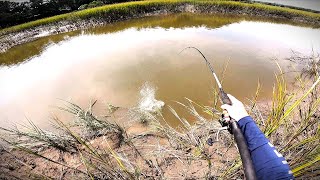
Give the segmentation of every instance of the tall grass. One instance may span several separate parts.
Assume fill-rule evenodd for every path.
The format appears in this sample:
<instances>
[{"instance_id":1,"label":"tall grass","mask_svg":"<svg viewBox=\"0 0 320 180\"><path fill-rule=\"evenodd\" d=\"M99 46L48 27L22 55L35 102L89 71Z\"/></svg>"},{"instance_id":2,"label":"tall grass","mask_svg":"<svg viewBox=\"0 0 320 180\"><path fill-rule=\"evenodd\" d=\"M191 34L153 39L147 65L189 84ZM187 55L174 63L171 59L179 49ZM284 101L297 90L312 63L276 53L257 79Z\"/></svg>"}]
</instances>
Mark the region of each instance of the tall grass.
<instances>
[{"instance_id":1,"label":"tall grass","mask_svg":"<svg viewBox=\"0 0 320 180\"><path fill-rule=\"evenodd\" d=\"M298 10L255 3L248 3L241 1L230 1L214 0L210 1L200 0L150 0L146 1L139 1L116 4L108 5L103 6L59 15L30 22L26 23L3 29L0 32L0 34L5 34L23 30L43 25L55 23L66 20L69 21L77 21L83 19L97 18L97 19L101 18L105 20L114 21L121 19L125 17L134 17L142 15L142 14L164 9L174 12L177 6L186 4L190 4L203 7L205 9L210 10L210 8L220 9L226 9L227 12L233 13L237 13L236 9L237 10L244 10L248 11L251 15L259 15L259 12L267 12L272 15L277 15L285 17L302 17L311 19L317 22L320 22L320 14L314 13Z\"/></svg>"},{"instance_id":2,"label":"tall grass","mask_svg":"<svg viewBox=\"0 0 320 180\"><path fill-rule=\"evenodd\" d=\"M257 123L269 139L286 158L290 166L295 177L299 178L308 179L312 177L316 177L320 172L319 166L320 158L320 125L319 123L320 113L319 109L320 105L319 90L318 86L320 82L320 77L318 73L320 69L315 66L304 66L298 79L302 76L310 78L302 80L306 82L307 80L309 84L309 88L305 88L307 86L298 86L304 88L289 91L287 86L287 82L279 65L280 74L276 75L276 82L273 91L273 96L270 110L261 110L256 101L252 102L254 105L251 109L252 114L255 118ZM233 178L238 176L241 168L241 163L239 160L234 163L224 175L225 178ZM308 58L304 58L311 60L303 63L315 63L315 57L311 56ZM264 118L262 117L261 112L264 112ZM301 59L296 57L296 59L302 60ZM297 82L303 82L301 80Z\"/></svg>"}]
</instances>

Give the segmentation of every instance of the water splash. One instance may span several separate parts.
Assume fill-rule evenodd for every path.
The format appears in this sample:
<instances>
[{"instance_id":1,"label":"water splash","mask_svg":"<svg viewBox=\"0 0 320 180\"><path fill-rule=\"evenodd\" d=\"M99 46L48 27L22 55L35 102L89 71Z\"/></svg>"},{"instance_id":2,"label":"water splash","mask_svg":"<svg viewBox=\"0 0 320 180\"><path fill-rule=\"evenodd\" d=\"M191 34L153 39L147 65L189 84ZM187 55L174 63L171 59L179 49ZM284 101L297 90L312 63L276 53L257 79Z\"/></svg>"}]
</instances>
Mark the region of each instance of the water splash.
<instances>
[{"instance_id":1,"label":"water splash","mask_svg":"<svg viewBox=\"0 0 320 180\"><path fill-rule=\"evenodd\" d=\"M156 113L162 110L162 109L165 104L163 101L157 100L156 101L155 96L156 88L149 83L147 82L141 87L140 92L140 94L141 98L139 102L139 108L142 110L147 111L152 113Z\"/></svg>"}]
</instances>

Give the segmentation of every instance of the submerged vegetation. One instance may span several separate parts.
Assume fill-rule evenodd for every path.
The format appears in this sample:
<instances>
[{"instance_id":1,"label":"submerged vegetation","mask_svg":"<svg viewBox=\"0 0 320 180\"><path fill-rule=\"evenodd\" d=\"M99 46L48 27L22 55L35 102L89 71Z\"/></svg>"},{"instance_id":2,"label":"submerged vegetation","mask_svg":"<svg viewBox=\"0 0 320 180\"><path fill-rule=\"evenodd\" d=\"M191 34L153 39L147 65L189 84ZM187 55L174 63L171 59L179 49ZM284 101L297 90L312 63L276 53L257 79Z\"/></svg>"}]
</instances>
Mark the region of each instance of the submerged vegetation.
<instances>
[{"instance_id":1,"label":"submerged vegetation","mask_svg":"<svg viewBox=\"0 0 320 180\"><path fill-rule=\"evenodd\" d=\"M217 107L218 97L215 91L212 103L209 107L201 105L187 98L185 104L177 102L197 120L193 123L179 116L173 108L167 107L181 124L178 128L172 128L158 112L143 110L138 106L127 110L120 115L115 113L123 108L108 105L108 115L103 118L95 116L93 112L94 102L86 110L73 103L67 102L61 110L73 115L74 119L71 124L67 124L54 116L55 127L59 133L54 133L42 130L30 121L30 126L28 131L0 128L6 132L1 138L11 146L2 148L1 159L4 164L0 167L1 177L12 178L25 178L30 171L31 177L52 178L67 178L78 177L88 179L138 179L142 178L155 179L161 178L208 179L231 179L243 177L241 162L232 136L219 123L220 111ZM320 113L319 85L320 79L318 65L309 65L311 69L301 68L302 72L297 78L298 86L289 90L284 74L280 68L280 72L276 77L276 83L273 90L273 97L272 102L259 102L258 99L261 88L257 87L256 94L247 108L265 134L270 140L285 157L290 165L295 176L299 179L312 179L319 175L320 141L319 121ZM319 64L319 56L314 54L309 60L308 64ZM123 119L127 122L132 122L121 126L117 124L117 120ZM302 57L292 56L290 60L299 62ZM212 147L207 145L208 138L214 139ZM209 114L211 119L204 118L204 114Z\"/></svg>"},{"instance_id":2,"label":"submerged vegetation","mask_svg":"<svg viewBox=\"0 0 320 180\"><path fill-rule=\"evenodd\" d=\"M240 1L216 0L207 1L205 0L149 0L145 1L137 1L117 4L107 5L99 7L87 9L79 11L50 17L18 25L1 30L0 34L6 34L30 28L66 20L69 21L76 21L82 19L98 18L96 19L109 22L113 22L121 19L125 19L135 17L144 16L149 13L154 13L156 12L160 13L165 11L168 13L182 12L186 11L189 12L206 13L221 12L225 13L246 14L252 15L278 17L290 19L303 20L307 22L314 22L319 24L320 18L320 14L305 11L286 8L267 5L256 3L251 3ZM190 5L192 6L185 6Z\"/></svg>"}]
</instances>

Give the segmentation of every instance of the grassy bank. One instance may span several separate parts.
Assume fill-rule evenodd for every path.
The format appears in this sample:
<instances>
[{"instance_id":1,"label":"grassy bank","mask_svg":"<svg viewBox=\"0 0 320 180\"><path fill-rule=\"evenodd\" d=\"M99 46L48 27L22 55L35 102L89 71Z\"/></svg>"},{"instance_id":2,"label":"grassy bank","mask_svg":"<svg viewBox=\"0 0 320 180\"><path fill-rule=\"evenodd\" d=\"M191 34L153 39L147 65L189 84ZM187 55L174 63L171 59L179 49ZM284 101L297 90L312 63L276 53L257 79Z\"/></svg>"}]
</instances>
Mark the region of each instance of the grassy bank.
<instances>
[{"instance_id":1,"label":"grassy bank","mask_svg":"<svg viewBox=\"0 0 320 180\"><path fill-rule=\"evenodd\" d=\"M139 1L108 5L100 7L64 14L42 19L11 27L1 30L0 34L5 34L39 26L54 23L65 20L70 21L76 21L82 19L96 18L105 20L109 22L117 21L117 19L135 17L144 14L162 10L166 10L170 13L187 11L186 9L179 9L178 6L188 4L196 6L196 12L204 12L208 13L212 12L235 13L239 13L239 12L251 15L266 16L278 17L297 20L299 21L303 19L309 22L318 23L320 22L320 14L286 8L254 3L250 3L235 1L211 0L212 1L192 0L149 0L145 1Z\"/></svg>"}]
</instances>

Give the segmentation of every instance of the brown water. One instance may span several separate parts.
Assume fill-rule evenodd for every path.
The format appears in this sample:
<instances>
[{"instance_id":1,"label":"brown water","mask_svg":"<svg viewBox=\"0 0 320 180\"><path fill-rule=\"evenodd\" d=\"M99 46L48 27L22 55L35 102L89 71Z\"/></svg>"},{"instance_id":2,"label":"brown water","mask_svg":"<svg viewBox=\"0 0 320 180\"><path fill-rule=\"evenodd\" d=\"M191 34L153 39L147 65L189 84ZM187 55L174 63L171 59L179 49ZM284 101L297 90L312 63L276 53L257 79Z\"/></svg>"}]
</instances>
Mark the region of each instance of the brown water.
<instances>
[{"instance_id":1,"label":"brown water","mask_svg":"<svg viewBox=\"0 0 320 180\"><path fill-rule=\"evenodd\" d=\"M281 58L289 56L292 49L307 55L313 48L316 52L320 50L320 30L306 27L272 23L250 18L213 15L202 15L180 14L167 16L146 18L118 23L82 32L78 31L69 33L45 37L35 41L15 47L0 56L0 122L0 126L8 126L14 123L24 124L27 118L44 127L48 127L50 112L61 115L53 106L62 105L59 99L71 101L85 107L92 101L97 99L98 103L95 110L98 115L106 114L106 102L123 107L135 107L140 99L139 90L147 82L157 89L155 98L163 101L168 105L172 105L185 117L190 117L177 106L174 101L184 102L185 96L201 104L212 105L212 93L215 83L202 58L195 50L188 50L179 55L182 49L188 46L198 47L206 56L220 75L224 66L228 64L227 73L224 79L224 87L226 91L247 102L253 96L259 79L262 86L261 99L270 99L274 82L274 73L278 71L276 65L271 59L275 57ZM165 106L164 115L172 124L177 124ZM280 61L284 68L288 65L286 61Z\"/></svg>"}]
</instances>

